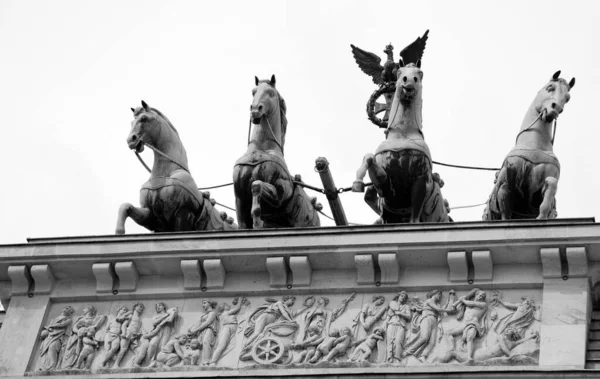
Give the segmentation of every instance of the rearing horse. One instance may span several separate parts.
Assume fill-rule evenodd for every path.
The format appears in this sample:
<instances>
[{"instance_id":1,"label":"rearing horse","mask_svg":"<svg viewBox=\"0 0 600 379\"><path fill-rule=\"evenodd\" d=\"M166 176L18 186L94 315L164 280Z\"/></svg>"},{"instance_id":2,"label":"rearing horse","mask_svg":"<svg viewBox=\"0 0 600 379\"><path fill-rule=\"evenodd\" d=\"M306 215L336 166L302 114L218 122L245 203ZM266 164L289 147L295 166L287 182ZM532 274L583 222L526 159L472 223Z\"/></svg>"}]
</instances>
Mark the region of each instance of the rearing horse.
<instances>
[{"instance_id":1,"label":"rearing horse","mask_svg":"<svg viewBox=\"0 0 600 379\"><path fill-rule=\"evenodd\" d=\"M560 78L560 71L556 71L552 78L539 92L527 111L516 139L516 144L506 157L501 168L496 177L494 188L490 196L483 216L483 220L498 220L535 218L540 219L556 218L555 198L560 171L560 165L557 157L553 152L554 133L552 125L556 120L570 98L570 91L576 82L574 77L569 83L564 79Z\"/></svg>"},{"instance_id":2,"label":"rearing horse","mask_svg":"<svg viewBox=\"0 0 600 379\"><path fill-rule=\"evenodd\" d=\"M315 198L309 198L301 187L294 182L285 162L283 152L287 123L285 102L275 87L276 81L274 74L270 80L260 80L256 77L250 116L254 127L249 139L246 154L237 160L234 167L233 177L237 216L240 228L254 228L297 227L320 226L320 221L317 212Z\"/></svg>"},{"instance_id":3,"label":"rearing horse","mask_svg":"<svg viewBox=\"0 0 600 379\"><path fill-rule=\"evenodd\" d=\"M152 231L163 232L207 230L228 230L236 228L227 218L226 214L218 212L207 197L199 191L189 171L186 152L177 131L168 119L161 112L142 101L142 106L132 110L134 117L130 134L127 138L129 148L139 153L148 145L154 152L154 162L149 180L140 189L140 208L126 202L119 208L116 230L116 234L125 234L125 220L130 217L138 224Z\"/></svg>"},{"instance_id":4,"label":"rearing horse","mask_svg":"<svg viewBox=\"0 0 600 379\"><path fill-rule=\"evenodd\" d=\"M366 155L360 168L358 169L353 187L353 192L364 192L363 179L367 171L374 187L367 190L365 201L381 218L383 223L449 222L447 208L441 195L440 187L443 183L437 174L432 174L432 161L430 152L422 132L422 85L423 73L420 68L420 62L404 66L401 60L397 73L396 88L390 111L390 119L386 133L386 140L380 144L375 153Z\"/></svg>"}]
</instances>

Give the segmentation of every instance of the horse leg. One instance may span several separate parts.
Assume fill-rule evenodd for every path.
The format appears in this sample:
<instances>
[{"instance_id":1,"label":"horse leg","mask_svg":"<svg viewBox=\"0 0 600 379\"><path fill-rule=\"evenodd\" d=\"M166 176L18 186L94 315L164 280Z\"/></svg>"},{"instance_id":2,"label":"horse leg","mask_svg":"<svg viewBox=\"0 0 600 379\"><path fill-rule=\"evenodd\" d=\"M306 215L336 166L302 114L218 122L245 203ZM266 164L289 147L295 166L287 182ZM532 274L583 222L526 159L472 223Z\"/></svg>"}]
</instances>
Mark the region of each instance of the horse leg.
<instances>
[{"instance_id":1,"label":"horse leg","mask_svg":"<svg viewBox=\"0 0 600 379\"><path fill-rule=\"evenodd\" d=\"M512 191L507 183L504 183L498 187L497 198L499 208L501 215L501 220L507 220L511 219L512 215L511 192Z\"/></svg>"},{"instance_id":2,"label":"horse leg","mask_svg":"<svg viewBox=\"0 0 600 379\"><path fill-rule=\"evenodd\" d=\"M253 222L251 211L252 202L236 196L236 213L238 224L240 229L248 229L252 228Z\"/></svg>"},{"instance_id":3,"label":"horse leg","mask_svg":"<svg viewBox=\"0 0 600 379\"><path fill-rule=\"evenodd\" d=\"M411 212L410 223L420 223L420 218L427 194L427 193L433 189L431 181L427 176L421 176L415 180L411 187Z\"/></svg>"},{"instance_id":4,"label":"horse leg","mask_svg":"<svg viewBox=\"0 0 600 379\"><path fill-rule=\"evenodd\" d=\"M261 211L260 202L261 198L262 188L261 188L264 183L261 181L257 180L252 183L251 187L252 197L252 203L251 214L253 221L253 229L263 229L264 223L261 218Z\"/></svg>"},{"instance_id":5,"label":"horse leg","mask_svg":"<svg viewBox=\"0 0 600 379\"><path fill-rule=\"evenodd\" d=\"M549 219L554 207L554 201L557 190L557 186L558 180L554 177L545 177L545 182L543 190L543 200L540 206L540 212L537 219Z\"/></svg>"},{"instance_id":6,"label":"horse leg","mask_svg":"<svg viewBox=\"0 0 600 379\"><path fill-rule=\"evenodd\" d=\"M151 213L149 208L140 208L136 207L129 203L125 203L120 206L118 213L118 217L116 229L115 234L125 234L125 222L128 217L130 217L138 224L144 227L148 228L151 222Z\"/></svg>"}]
</instances>

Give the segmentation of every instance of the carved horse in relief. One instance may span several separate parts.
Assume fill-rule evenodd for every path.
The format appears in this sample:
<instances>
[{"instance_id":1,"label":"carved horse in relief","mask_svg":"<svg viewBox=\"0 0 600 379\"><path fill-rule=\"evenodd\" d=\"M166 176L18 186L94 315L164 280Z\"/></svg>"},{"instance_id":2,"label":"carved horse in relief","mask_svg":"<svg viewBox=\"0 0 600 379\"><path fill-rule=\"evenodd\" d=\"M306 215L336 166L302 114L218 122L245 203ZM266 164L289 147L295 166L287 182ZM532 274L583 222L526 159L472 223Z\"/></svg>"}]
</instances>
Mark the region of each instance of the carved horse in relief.
<instances>
[{"instance_id":1,"label":"carved horse in relief","mask_svg":"<svg viewBox=\"0 0 600 379\"><path fill-rule=\"evenodd\" d=\"M317 211L320 205L316 203L316 198L309 198L303 189L295 181L288 169L283 154L287 124L285 101L275 87L276 80L274 74L270 80L260 80L255 76L256 88L253 89L253 101L249 111L254 128L249 138L247 152L235 162L233 175L234 189L236 200L237 217L240 228L251 228L300 227L321 226Z\"/></svg>"},{"instance_id":2,"label":"carved horse in relief","mask_svg":"<svg viewBox=\"0 0 600 379\"><path fill-rule=\"evenodd\" d=\"M390 119L386 132L386 140L379 145L374 154L366 154L357 173L353 188L353 192L364 192L363 179L367 171L374 186L368 189L364 200L380 216L383 223L449 222L447 208L440 189L443 183L437 174L432 174L432 161L430 152L422 132L422 85L423 73L420 68L420 62L404 65L401 59L397 72L397 79L395 91L389 115Z\"/></svg>"},{"instance_id":3,"label":"carved horse in relief","mask_svg":"<svg viewBox=\"0 0 600 379\"><path fill-rule=\"evenodd\" d=\"M549 82L540 90L527 111L516 139L516 144L507 155L500 170L497 175L494 186L483 215L483 220L498 220L535 218L540 219L557 218L555 196L560 173L560 165L557 157L553 152L555 124L553 132L553 123L563 111L565 105L570 99L570 91L576 82L574 77L569 83L564 79L560 78L560 71L557 71Z\"/></svg>"},{"instance_id":4,"label":"carved horse in relief","mask_svg":"<svg viewBox=\"0 0 600 379\"><path fill-rule=\"evenodd\" d=\"M128 147L139 154L147 146L154 151L154 162L149 180L140 189L140 208L126 202L119 208L116 230L116 234L125 234L125 220L130 217L138 224L152 231L159 232L166 232L212 230L228 230L236 228L232 219L227 220L227 215L216 210L208 197L199 191L189 171L186 152L177 131L168 119L161 112L142 101L142 106L132 110L134 118L131 131L127 139Z\"/></svg>"}]
</instances>

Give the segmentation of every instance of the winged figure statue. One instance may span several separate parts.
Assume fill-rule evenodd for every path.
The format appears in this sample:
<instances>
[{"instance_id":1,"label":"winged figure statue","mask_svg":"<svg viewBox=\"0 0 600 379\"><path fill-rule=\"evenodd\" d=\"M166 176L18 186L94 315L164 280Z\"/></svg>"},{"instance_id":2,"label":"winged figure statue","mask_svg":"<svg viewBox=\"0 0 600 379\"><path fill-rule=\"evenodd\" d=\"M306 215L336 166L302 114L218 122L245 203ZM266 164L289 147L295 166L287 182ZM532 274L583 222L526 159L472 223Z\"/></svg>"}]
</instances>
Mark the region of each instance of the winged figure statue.
<instances>
[{"instance_id":1,"label":"winged figure statue","mask_svg":"<svg viewBox=\"0 0 600 379\"><path fill-rule=\"evenodd\" d=\"M398 62L394 62L393 51L393 47L391 44L387 45L384 51L388 58L382 66L381 62L381 58L375 54L361 49L351 44L352 52L355 60L361 70L372 78L373 82L380 87L372 95L367 103L367 109L368 119L373 123L381 128L387 128L387 122L395 88L397 69L413 62L419 68L421 59L423 55L428 37L429 29L420 37L419 37L400 52L400 58ZM375 101L381 96L385 97L385 104ZM383 118L379 119L376 115L385 111Z\"/></svg>"},{"instance_id":2,"label":"winged figure statue","mask_svg":"<svg viewBox=\"0 0 600 379\"><path fill-rule=\"evenodd\" d=\"M428 37L429 30L427 30L422 37L419 37L400 52L400 59L398 63L394 62L393 53L393 47L391 44L387 45L384 51L387 56L387 61L381 66L381 58L375 54L361 49L351 44L352 52L356 62L361 70L368 75L372 77L373 83L380 85L396 81L396 72L398 68L410 63L418 64L423 55Z\"/></svg>"}]
</instances>

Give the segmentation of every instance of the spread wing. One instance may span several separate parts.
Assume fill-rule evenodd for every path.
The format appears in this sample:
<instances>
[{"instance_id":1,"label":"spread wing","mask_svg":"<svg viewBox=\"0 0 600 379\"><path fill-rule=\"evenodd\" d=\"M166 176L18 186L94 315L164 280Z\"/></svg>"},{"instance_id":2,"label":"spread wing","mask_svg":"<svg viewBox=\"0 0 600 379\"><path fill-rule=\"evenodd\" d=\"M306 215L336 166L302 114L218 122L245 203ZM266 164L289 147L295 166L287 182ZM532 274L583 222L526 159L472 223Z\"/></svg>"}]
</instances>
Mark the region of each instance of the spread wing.
<instances>
[{"instance_id":1,"label":"spread wing","mask_svg":"<svg viewBox=\"0 0 600 379\"><path fill-rule=\"evenodd\" d=\"M380 63L382 59L373 53L365 51L351 44L352 52L356 62L361 70L368 75L372 77L374 83L380 85L382 82L381 74L384 68Z\"/></svg>"},{"instance_id":2,"label":"spread wing","mask_svg":"<svg viewBox=\"0 0 600 379\"><path fill-rule=\"evenodd\" d=\"M400 52L400 56L402 59L405 65L411 63L417 63L417 61L421 60L423 55L428 37L429 30L427 30L422 37L418 37L416 40L406 47Z\"/></svg>"}]
</instances>

